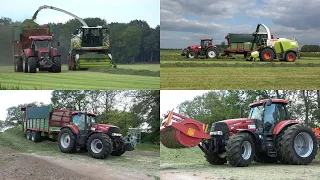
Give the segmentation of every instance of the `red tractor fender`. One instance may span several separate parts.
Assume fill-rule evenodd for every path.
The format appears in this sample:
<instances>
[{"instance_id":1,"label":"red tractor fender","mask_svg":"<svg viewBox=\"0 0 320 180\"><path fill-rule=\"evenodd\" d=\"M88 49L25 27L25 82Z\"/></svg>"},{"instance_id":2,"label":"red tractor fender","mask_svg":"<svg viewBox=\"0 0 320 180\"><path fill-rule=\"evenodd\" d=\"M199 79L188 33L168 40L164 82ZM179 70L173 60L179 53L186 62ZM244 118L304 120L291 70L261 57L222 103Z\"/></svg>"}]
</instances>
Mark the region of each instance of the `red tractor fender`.
<instances>
[{"instance_id":1,"label":"red tractor fender","mask_svg":"<svg viewBox=\"0 0 320 180\"><path fill-rule=\"evenodd\" d=\"M51 48L50 55L52 57L57 55L57 48Z\"/></svg>"},{"instance_id":2,"label":"red tractor fender","mask_svg":"<svg viewBox=\"0 0 320 180\"><path fill-rule=\"evenodd\" d=\"M281 132L282 129L288 126L290 126L295 124L299 124L302 122L295 120L284 120L286 121L282 121L278 123L275 127L273 131L273 135L274 133L275 135Z\"/></svg>"},{"instance_id":3,"label":"red tractor fender","mask_svg":"<svg viewBox=\"0 0 320 180\"><path fill-rule=\"evenodd\" d=\"M210 48L212 48L216 49L217 47L214 45L210 45L206 47L206 50Z\"/></svg>"},{"instance_id":4,"label":"red tractor fender","mask_svg":"<svg viewBox=\"0 0 320 180\"><path fill-rule=\"evenodd\" d=\"M77 126L72 124L67 124L69 125L66 125L59 130L61 130L65 128L69 128L74 134L80 134L80 132Z\"/></svg>"},{"instance_id":5,"label":"red tractor fender","mask_svg":"<svg viewBox=\"0 0 320 180\"><path fill-rule=\"evenodd\" d=\"M231 135L241 133L247 133L251 135L254 141L256 141L257 138L257 134L255 134L253 128L252 130L250 129L251 130L247 129L237 129L232 132L235 132Z\"/></svg>"},{"instance_id":6,"label":"red tractor fender","mask_svg":"<svg viewBox=\"0 0 320 180\"><path fill-rule=\"evenodd\" d=\"M26 57L33 56L32 54L32 50L29 48L25 49L23 51Z\"/></svg>"}]
</instances>

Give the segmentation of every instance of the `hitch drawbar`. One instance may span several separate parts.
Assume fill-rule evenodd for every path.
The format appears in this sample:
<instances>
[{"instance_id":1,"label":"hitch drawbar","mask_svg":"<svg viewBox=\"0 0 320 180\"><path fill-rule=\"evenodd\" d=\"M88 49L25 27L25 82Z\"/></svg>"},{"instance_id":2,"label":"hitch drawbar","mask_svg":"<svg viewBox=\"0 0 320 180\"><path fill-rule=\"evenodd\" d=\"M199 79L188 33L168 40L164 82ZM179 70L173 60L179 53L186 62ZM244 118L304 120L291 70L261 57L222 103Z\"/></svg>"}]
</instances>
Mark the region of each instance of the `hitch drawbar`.
<instances>
[{"instance_id":1,"label":"hitch drawbar","mask_svg":"<svg viewBox=\"0 0 320 180\"><path fill-rule=\"evenodd\" d=\"M165 147L170 148L186 148L191 147L198 146L203 139L207 139L211 137L207 133L208 129L208 125L179 114L172 111L168 111L168 113L163 115L164 119L165 119L160 128L160 138L161 142Z\"/></svg>"}]
</instances>

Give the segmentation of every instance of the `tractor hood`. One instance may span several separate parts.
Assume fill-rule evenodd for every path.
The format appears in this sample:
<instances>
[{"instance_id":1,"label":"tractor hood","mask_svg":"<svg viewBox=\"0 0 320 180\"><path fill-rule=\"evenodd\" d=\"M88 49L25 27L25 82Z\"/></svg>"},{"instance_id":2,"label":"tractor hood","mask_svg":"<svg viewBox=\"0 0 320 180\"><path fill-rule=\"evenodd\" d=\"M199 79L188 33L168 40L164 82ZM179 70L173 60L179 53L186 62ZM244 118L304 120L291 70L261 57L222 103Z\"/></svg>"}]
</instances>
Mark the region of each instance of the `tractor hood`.
<instances>
[{"instance_id":1,"label":"tractor hood","mask_svg":"<svg viewBox=\"0 0 320 180\"><path fill-rule=\"evenodd\" d=\"M187 47L193 49L195 48L199 48L201 46L199 45L192 45L190 46Z\"/></svg>"},{"instance_id":2,"label":"tractor hood","mask_svg":"<svg viewBox=\"0 0 320 180\"><path fill-rule=\"evenodd\" d=\"M211 135L215 135L220 134L220 135L224 134L228 134L232 129L248 129L248 125L254 123L254 120L249 118L240 118L236 119L230 119L217 122L213 123L211 127L210 134Z\"/></svg>"},{"instance_id":3,"label":"tractor hood","mask_svg":"<svg viewBox=\"0 0 320 180\"><path fill-rule=\"evenodd\" d=\"M39 48L38 51L38 53L49 52L49 50L45 48Z\"/></svg>"},{"instance_id":4,"label":"tractor hood","mask_svg":"<svg viewBox=\"0 0 320 180\"><path fill-rule=\"evenodd\" d=\"M112 136L116 135L114 133L118 134L117 135L118 137L120 133L121 135L120 129L119 127L111 125L105 124L93 124L91 128L92 131L100 131L104 133L104 134L108 134L108 135Z\"/></svg>"},{"instance_id":5,"label":"tractor hood","mask_svg":"<svg viewBox=\"0 0 320 180\"><path fill-rule=\"evenodd\" d=\"M238 125L238 124L250 122L254 120L255 119L245 118L239 118L235 119L231 119L220 121L218 122L223 122L227 124L230 128L230 126Z\"/></svg>"}]
</instances>

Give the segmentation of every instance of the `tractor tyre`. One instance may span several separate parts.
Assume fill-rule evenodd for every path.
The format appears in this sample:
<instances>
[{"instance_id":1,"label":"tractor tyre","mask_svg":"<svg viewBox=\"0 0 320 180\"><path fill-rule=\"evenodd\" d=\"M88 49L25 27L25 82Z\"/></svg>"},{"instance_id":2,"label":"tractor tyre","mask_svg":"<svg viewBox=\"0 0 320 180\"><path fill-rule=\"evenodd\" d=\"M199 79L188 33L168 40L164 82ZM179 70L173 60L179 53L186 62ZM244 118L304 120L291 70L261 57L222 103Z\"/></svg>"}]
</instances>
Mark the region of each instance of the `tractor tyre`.
<instances>
[{"instance_id":1,"label":"tractor tyre","mask_svg":"<svg viewBox=\"0 0 320 180\"><path fill-rule=\"evenodd\" d=\"M53 57L53 63L54 63L51 68L52 68L52 71L50 72L56 73L60 73L61 71L61 60L62 59L58 58Z\"/></svg>"},{"instance_id":2,"label":"tractor tyre","mask_svg":"<svg viewBox=\"0 0 320 180\"><path fill-rule=\"evenodd\" d=\"M219 54L217 50L218 49L213 48L209 48L208 50L207 48L206 54L206 58L211 58L209 59L218 58Z\"/></svg>"},{"instance_id":3,"label":"tractor tyre","mask_svg":"<svg viewBox=\"0 0 320 180\"><path fill-rule=\"evenodd\" d=\"M222 158L223 157L219 157L218 153L212 152L208 152L210 153L206 153L205 156L206 159L210 164L215 165L221 165L227 163L226 157Z\"/></svg>"},{"instance_id":4,"label":"tractor tyre","mask_svg":"<svg viewBox=\"0 0 320 180\"><path fill-rule=\"evenodd\" d=\"M23 67L22 60L19 58L15 58L15 72L23 72Z\"/></svg>"},{"instance_id":5,"label":"tractor tyre","mask_svg":"<svg viewBox=\"0 0 320 180\"><path fill-rule=\"evenodd\" d=\"M76 137L74 133L69 128L65 128L61 130L58 136L58 143L60 150L64 153L72 153L76 152L76 146L77 142L76 141Z\"/></svg>"},{"instance_id":6,"label":"tractor tyre","mask_svg":"<svg viewBox=\"0 0 320 180\"><path fill-rule=\"evenodd\" d=\"M293 52L287 52L285 56L285 60L288 62L294 62L296 59L296 54Z\"/></svg>"},{"instance_id":7,"label":"tractor tyre","mask_svg":"<svg viewBox=\"0 0 320 180\"><path fill-rule=\"evenodd\" d=\"M255 161L259 163L276 163L278 162L278 158L276 157L271 157L269 156L265 153L257 153L254 158L254 162Z\"/></svg>"},{"instance_id":8,"label":"tractor tyre","mask_svg":"<svg viewBox=\"0 0 320 180\"><path fill-rule=\"evenodd\" d=\"M113 144L111 139L110 138L110 137L105 134L99 133L93 133L89 138L87 144L88 151L90 155L94 158L99 159L104 159L108 157L111 153L113 148Z\"/></svg>"},{"instance_id":9,"label":"tractor tyre","mask_svg":"<svg viewBox=\"0 0 320 180\"><path fill-rule=\"evenodd\" d=\"M29 73L36 73L37 69L37 59L34 57L30 57L28 60L28 64L27 68Z\"/></svg>"},{"instance_id":10,"label":"tractor tyre","mask_svg":"<svg viewBox=\"0 0 320 180\"><path fill-rule=\"evenodd\" d=\"M282 153L281 148L282 150L282 138L285 131L288 127L288 126L286 127L280 131L280 132L276 137L276 141L277 157L279 162L285 164L287 164L286 160L283 158L284 156Z\"/></svg>"},{"instance_id":11,"label":"tractor tyre","mask_svg":"<svg viewBox=\"0 0 320 180\"><path fill-rule=\"evenodd\" d=\"M314 160L317 153L318 148L317 139L314 133L311 128L304 126L301 124L296 124L291 126L286 130L285 130L281 140L282 145L280 150L286 162L291 165L306 165L310 163Z\"/></svg>"},{"instance_id":12,"label":"tractor tyre","mask_svg":"<svg viewBox=\"0 0 320 180\"><path fill-rule=\"evenodd\" d=\"M41 137L41 133L37 131L32 131L31 134L31 140L34 142L40 142L42 138Z\"/></svg>"},{"instance_id":13,"label":"tractor tyre","mask_svg":"<svg viewBox=\"0 0 320 180\"><path fill-rule=\"evenodd\" d=\"M111 152L111 155L116 156L120 156L126 152L127 151L123 148L125 147L121 148L119 148L119 149Z\"/></svg>"},{"instance_id":14,"label":"tractor tyre","mask_svg":"<svg viewBox=\"0 0 320 180\"><path fill-rule=\"evenodd\" d=\"M24 54L22 61L24 62L22 62L23 70L24 73L28 73L28 60Z\"/></svg>"},{"instance_id":15,"label":"tractor tyre","mask_svg":"<svg viewBox=\"0 0 320 180\"><path fill-rule=\"evenodd\" d=\"M259 57L261 61L265 61L270 62L274 60L275 54L273 50L269 48L266 48L264 49L260 52Z\"/></svg>"},{"instance_id":16,"label":"tractor tyre","mask_svg":"<svg viewBox=\"0 0 320 180\"><path fill-rule=\"evenodd\" d=\"M189 50L188 55L187 53L188 58L192 59L196 59L197 57L197 53L195 51L191 50Z\"/></svg>"},{"instance_id":17,"label":"tractor tyre","mask_svg":"<svg viewBox=\"0 0 320 180\"><path fill-rule=\"evenodd\" d=\"M234 167L245 167L250 165L254 157L255 151L255 147L253 139L250 134L246 133L240 133L238 134L232 135L228 141L226 150L227 154L227 159L230 165Z\"/></svg>"},{"instance_id":18,"label":"tractor tyre","mask_svg":"<svg viewBox=\"0 0 320 180\"><path fill-rule=\"evenodd\" d=\"M32 131L28 130L26 132L26 138L29 140L31 140L31 132Z\"/></svg>"},{"instance_id":19,"label":"tractor tyre","mask_svg":"<svg viewBox=\"0 0 320 180\"><path fill-rule=\"evenodd\" d=\"M76 71L76 65L75 60L72 60L72 64L71 69L74 71Z\"/></svg>"}]
</instances>

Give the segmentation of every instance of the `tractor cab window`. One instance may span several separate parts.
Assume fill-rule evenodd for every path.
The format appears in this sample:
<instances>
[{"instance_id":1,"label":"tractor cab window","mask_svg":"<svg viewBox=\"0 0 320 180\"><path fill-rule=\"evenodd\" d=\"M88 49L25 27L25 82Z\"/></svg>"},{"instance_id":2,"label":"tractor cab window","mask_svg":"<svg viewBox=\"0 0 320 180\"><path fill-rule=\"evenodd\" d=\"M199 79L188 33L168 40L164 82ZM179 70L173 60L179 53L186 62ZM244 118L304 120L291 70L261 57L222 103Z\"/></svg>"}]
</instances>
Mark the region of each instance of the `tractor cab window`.
<instances>
[{"instance_id":1,"label":"tractor cab window","mask_svg":"<svg viewBox=\"0 0 320 180\"><path fill-rule=\"evenodd\" d=\"M95 116L88 115L88 122L91 122L91 124L96 124Z\"/></svg>"},{"instance_id":2,"label":"tractor cab window","mask_svg":"<svg viewBox=\"0 0 320 180\"><path fill-rule=\"evenodd\" d=\"M201 42L201 46L205 47L211 45L212 45L212 41L208 40L204 40Z\"/></svg>"},{"instance_id":3,"label":"tractor cab window","mask_svg":"<svg viewBox=\"0 0 320 180\"><path fill-rule=\"evenodd\" d=\"M39 48L43 48L48 49L50 46L51 41L47 40L35 40L31 43L34 45L35 45L35 49L37 52Z\"/></svg>"},{"instance_id":4,"label":"tractor cab window","mask_svg":"<svg viewBox=\"0 0 320 180\"><path fill-rule=\"evenodd\" d=\"M252 108L251 108L250 112L249 117L250 118L257 120L262 121L263 108L262 104L261 106L256 106Z\"/></svg>"},{"instance_id":5,"label":"tractor cab window","mask_svg":"<svg viewBox=\"0 0 320 180\"><path fill-rule=\"evenodd\" d=\"M77 115L73 115L73 119L72 120L73 124L75 124L79 129L80 130L84 130L85 128L85 115L83 114L75 114Z\"/></svg>"},{"instance_id":6,"label":"tractor cab window","mask_svg":"<svg viewBox=\"0 0 320 180\"><path fill-rule=\"evenodd\" d=\"M82 44L83 47L94 47L101 46L102 42L101 43L102 37L101 28L85 28L81 31L83 31Z\"/></svg>"},{"instance_id":7,"label":"tractor cab window","mask_svg":"<svg viewBox=\"0 0 320 180\"><path fill-rule=\"evenodd\" d=\"M272 133L273 129L274 126L277 120L276 115L276 104L272 104L269 106L265 106L264 117L264 127L265 133L270 134Z\"/></svg>"}]
</instances>

